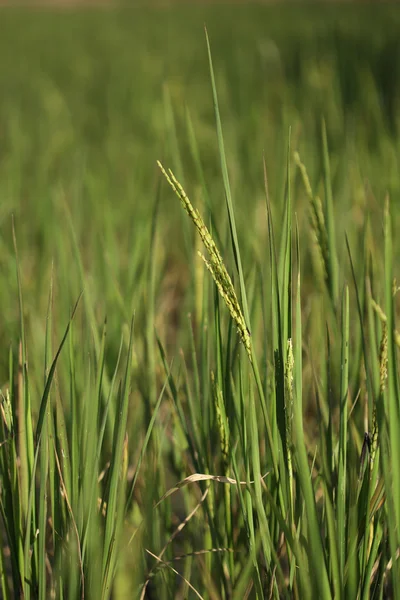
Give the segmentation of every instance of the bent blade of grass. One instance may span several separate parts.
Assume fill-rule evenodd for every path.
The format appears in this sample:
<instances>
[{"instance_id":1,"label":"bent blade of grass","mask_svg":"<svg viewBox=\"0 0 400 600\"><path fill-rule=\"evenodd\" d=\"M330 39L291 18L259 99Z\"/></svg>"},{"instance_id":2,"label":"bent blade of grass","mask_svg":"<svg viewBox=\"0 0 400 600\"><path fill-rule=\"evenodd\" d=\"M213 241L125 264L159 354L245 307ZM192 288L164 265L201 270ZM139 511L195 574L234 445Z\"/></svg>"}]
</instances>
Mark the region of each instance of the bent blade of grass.
<instances>
[{"instance_id":1,"label":"bent blade of grass","mask_svg":"<svg viewBox=\"0 0 400 600\"><path fill-rule=\"evenodd\" d=\"M76 507L78 503L79 481L79 474L80 462L79 458L80 436L80 430L82 426L82 417L83 409L82 404L78 402L76 390L76 351L74 345L74 327L72 326L70 331L69 340L69 401L70 419L69 436L71 448L70 462L71 466L71 480L72 484L71 493L71 500L72 506Z\"/></svg>"},{"instance_id":2,"label":"bent blade of grass","mask_svg":"<svg viewBox=\"0 0 400 600\"><path fill-rule=\"evenodd\" d=\"M210 481L237 486L244 486L252 484L255 484L255 480L249 481L243 481L234 479L225 475L216 475L205 473L194 473L179 482L178 482L163 495L155 505L154 509L170 496L182 488L192 483L204 481ZM260 474L260 480L265 479L269 474L268 472L262 476Z\"/></svg>"},{"instance_id":3,"label":"bent blade of grass","mask_svg":"<svg viewBox=\"0 0 400 600\"><path fill-rule=\"evenodd\" d=\"M53 521L53 526L51 529L51 535L55 555L57 551L56 549L59 539L55 532L58 530L57 516L58 512L56 505L56 500L58 484L56 481L56 469L54 453L48 447L48 483L50 499L49 504L51 517ZM48 312L46 322L45 360L44 379L44 386L46 381L51 364L53 353L53 345L52 341L53 333L53 309L52 311L53 299L54 271L52 264L51 280L49 297ZM47 425L48 431L47 435L49 439L55 439L55 430L53 417L51 409L49 405L47 412ZM71 336L71 328L69 334Z\"/></svg>"},{"instance_id":4,"label":"bent blade of grass","mask_svg":"<svg viewBox=\"0 0 400 600\"><path fill-rule=\"evenodd\" d=\"M81 293L76 302L62 339L52 363L47 379L40 406L38 421L35 434L37 448L39 446L42 433L42 430L46 413L50 390L54 376L58 360L66 340L73 320L79 304L82 295Z\"/></svg>"}]
</instances>

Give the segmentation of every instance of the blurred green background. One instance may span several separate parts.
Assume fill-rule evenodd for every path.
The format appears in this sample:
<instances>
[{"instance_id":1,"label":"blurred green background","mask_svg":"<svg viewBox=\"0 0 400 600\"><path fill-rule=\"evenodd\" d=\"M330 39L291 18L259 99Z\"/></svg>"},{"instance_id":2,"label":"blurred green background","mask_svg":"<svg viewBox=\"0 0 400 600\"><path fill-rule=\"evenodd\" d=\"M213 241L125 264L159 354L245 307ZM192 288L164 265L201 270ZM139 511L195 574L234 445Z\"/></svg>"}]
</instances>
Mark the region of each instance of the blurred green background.
<instances>
[{"instance_id":1,"label":"blurred green background","mask_svg":"<svg viewBox=\"0 0 400 600\"><path fill-rule=\"evenodd\" d=\"M0 14L0 134L1 256L3 279L0 291L4 317L0 326L0 339L4 345L14 338L18 324L15 296L15 280L10 269L11 214L15 214L28 316L33 333L36 319L43 320L52 262L66 302L70 302L82 287L71 252L71 231L66 225L66 206L70 214L96 301L100 320L106 313L118 328L122 306L116 296L118 288L126 307L142 310L140 301L132 301L135 285L135 247L147 243L145 233L154 204L158 177L156 159L161 159L174 168L192 192L197 182L189 149L187 112L192 122L214 211L224 208L203 24L209 29L233 189L244 247L263 251L260 236L246 233L249 223L252 234L267 223L260 216L264 202L262 158L265 153L272 202L280 209L285 175L284 169L289 125L292 131L292 148L299 151L315 187L319 185L321 172L320 135L322 117L327 125L339 233L347 225L362 227L364 210L379 210L386 190L396 205L399 191L400 52L398 41L400 13L396 5L232 5L201 5L115 10L84 9L63 11L3 9ZM162 198L158 274L178 268L172 287L177 285L188 256L183 254L184 237L175 233L184 222L177 202L169 195ZM302 216L301 190L296 210Z\"/></svg>"}]
</instances>

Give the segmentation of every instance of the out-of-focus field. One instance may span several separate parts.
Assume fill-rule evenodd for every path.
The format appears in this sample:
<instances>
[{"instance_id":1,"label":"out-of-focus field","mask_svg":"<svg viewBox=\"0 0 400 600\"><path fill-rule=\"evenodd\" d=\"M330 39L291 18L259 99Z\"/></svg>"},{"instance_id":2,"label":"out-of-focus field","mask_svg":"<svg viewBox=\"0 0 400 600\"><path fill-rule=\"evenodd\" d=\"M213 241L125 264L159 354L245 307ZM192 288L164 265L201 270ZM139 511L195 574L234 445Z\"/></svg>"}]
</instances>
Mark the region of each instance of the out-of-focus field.
<instances>
[{"instance_id":1,"label":"out-of-focus field","mask_svg":"<svg viewBox=\"0 0 400 600\"><path fill-rule=\"evenodd\" d=\"M163 183L156 160L171 168L211 228L239 291L222 179L204 25L209 33L245 282L250 300L252 342L256 348L266 400L269 411L279 462L285 454L278 398L284 397L274 365L278 341L273 299L274 282L266 211L263 161L265 157L277 252L284 257L287 190L290 183L294 241L298 227L302 273L303 369L296 376L302 380L307 452L335 504L337 477L347 477L327 456L339 456L339 400L343 391L341 308L343 284L350 286L350 300L349 449L346 509L359 518L342 526L347 536L337 562L332 561L331 530L316 482L315 494L331 591L358 590L356 581L379 582L377 593L392 594L399 561L386 571L397 544L387 537L392 523L382 508L374 522L381 538L367 567L372 541L362 511L349 490L356 489L363 435L372 423L372 400L379 392L379 375L368 389L369 368L378 373L381 320L368 312L366 275L377 303L384 304L384 198L389 194L394 231L394 276L400 249L396 235L400 222L400 11L396 5L324 6L202 5L99 11L87 8L66 11L1 9L0 21L0 384L12 390L15 430L2 426L3 439L16 440L21 491L3 481L0 491L6 570L15 569L10 590L31 587L31 595L64 592L79 598L83 572L89 598L107 597L115 580L114 598L138 597L150 572L149 598L192 598L187 580L206 598L242 598L262 594L329 597L307 573L322 572L314 552L305 560L311 535L300 483L294 500L279 499L282 481L266 479L268 489L242 499L235 486L227 492L217 483L199 512L163 555L167 562L182 553L191 557L172 563L182 577L175 576L168 566L150 571L156 563L145 548L158 555L178 525L201 498L195 483L153 509L153 505L174 483L196 471L253 481L255 456L248 445L256 430L245 431L248 404L261 388L252 388L250 367L237 366L237 334L196 252L200 247L191 223L173 192ZM326 203L328 175L332 191L338 271L325 276L317 255L326 241L310 223L310 204L294 153L305 163L313 191ZM44 381L75 301L84 290L70 335L61 353L48 406L43 404ZM303 576L294 585L296 552L282 543L282 520L298 532ZM39 406L46 408L46 454L34 463ZM273 460L258 406L261 471L272 473ZM171 362L174 380L169 379L142 462L141 448ZM230 422L230 443L221 438L220 384ZM368 340L372 366L366 367L360 318L371 316ZM21 325L12 218L15 226L23 304ZM3 472L10 473L12 458L8 443L0 448ZM359 291L358 304L344 235L348 235ZM330 165L324 163L323 120L326 126ZM290 337L290 306L281 329ZM346 519L339 508L333 515L336 528ZM131 316L134 320L132 350L128 346ZM26 355L20 356L19 340L26 342ZM282 509L293 501L293 518ZM293 245L293 282L298 263ZM33 435L25 428L33 413ZM330 434L321 440L321 422ZM102 330L107 320L107 336L103 346ZM281 521L271 507L280 506ZM282 265L279 286L286 281ZM63 458L57 467L54 450ZM128 407L126 428L122 406ZM360 535L357 551L351 544ZM272 526L267 536L264 519Z\"/></svg>"},{"instance_id":2,"label":"out-of-focus field","mask_svg":"<svg viewBox=\"0 0 400 600\"><path fill-rule=\"evenodd\" d=\"M0 23L1 147L0 175L3 227L3 261L7 265L12 254L10 214L15 215L29 317L33 327L39 327L37 317L45 312L52 258L57 279L68 285L69 293L59 300L70 304L70 296L82 288L71 253L64 250L72 245L64 214L68 206L90 277L99 317L106 315L119 323L121 306L144 310L133 299L135 280L129 281L135 245L146 244L146 229L154 204L158 178L156 159L163 159L193 184L194 170L190 155L185 111L189 110L215 212L224 209L203 25L207 24L211 40L230 169L236 204L245 249L261 251L264 202L262 158L265 153L271 197L277 208L281 205L288 129L291 125L293 150L299 150L314 185L318 186L321 170L320 133L322 117L327 122L338 228L353 231L364 224L364 208L379 211L387 190L395 204L399 188L398 149L399 107L399 48L397 42L399 13L396 7L337 8L278 8L233 6L208 9L200 7L147 11L49 13L4 10ZM159 279L164 263L177 268L176 279L185 269L184 236L175 234L184 223L178 202L163 192L159 223ZM9 273L2 288L3 340L13 339L18 327L14 277ZM302 219L304 201L300 198L296 209Z\"/></svg>"}]
</instances>

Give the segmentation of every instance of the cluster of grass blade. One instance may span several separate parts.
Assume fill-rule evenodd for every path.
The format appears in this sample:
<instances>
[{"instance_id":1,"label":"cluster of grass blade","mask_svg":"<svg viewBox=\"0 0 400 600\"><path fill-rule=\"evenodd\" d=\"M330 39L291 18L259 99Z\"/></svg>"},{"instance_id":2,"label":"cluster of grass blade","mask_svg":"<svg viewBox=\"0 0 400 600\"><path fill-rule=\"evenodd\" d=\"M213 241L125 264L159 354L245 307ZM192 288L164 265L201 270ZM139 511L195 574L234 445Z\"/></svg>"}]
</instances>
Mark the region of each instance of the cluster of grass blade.
<instances>
[{"instance_id":1,"label":"cluster of grass blade","mask_svg":"<svg viewBox=\"0 0 400 600\"><path fill-rule=\"evenodd\" d=\"M215 61L216 78L207 36L208 58L218 151L213 150L207 122L186 108L180 120L174 102L181 92L173 74L151 121L145 96L133 104L126 76L131 60L120 54L122 86L114 85L105 99L90 77L84 92L102 98L95 111L102 125L97 128L93 114L76 112L74 86L63 95L61 85L43 73L35 91L45 89L41 138L32 119L28 133L17 126L21 116L9 98L4 107L10 144L8 194L44 195L29 219L25 203L17 211L18 255L14 228L9 250L6 235L0 240L5 271L1 293L10 323L1 327L7 385L2 386L0 425L0 585L3 598L203 598L209 600L255 598L400 598L400 478L396 466L400 459L400 399L395 269L397 250L392 235L396 211L387 200L382 211L382 231L366 218L361 229L338 214L360 188L358 174L347 188L341 181L343 165L353 155L347 145L341 158L327 146L333 129L344 126L333 99L326 103L327 121L315 119L318 97L306 58L292 64L304 67L300 97L312 102L300 119L289 101L280 115L279 125L265 125L269 142L294 120L287 139L257 165L262 107L251 113L251 84L238 43L225 70ZM161 170L186 210L178 224L170 209L174 202L159 178L154 189L155 202L116 209L106 198L149 194L148 175L153 172L154 138L161 139L158 121L165 121L166 153ZM277 71L274 92L281 99L283 77L274 45L260 37L260 66ZM377 92L367 70L363 82L370 83L367 111L378 131L383 118L371 103ZM126 23L103 30L111 48L120 49L117 33L128 35ZM380 160L370 158L367 141L353 136L362 146L362 159L380 174ZM74 24L89 34L90 47L101 50L95 24ZM84 53L75 78L82 83L93 65ZM382 157L390 158L397 142L384 133ZM164 62L147 56L145 62L156 78ZM138 138L148 143L145 159L138 160ZM43 152L37 174L34 149L29 135ZM229 106L227 117L229 144L224 139L221 117ZM318 75L334 81L329 59ZM76 144L75 165L60 158ZM162 18L154 30L154 44L165 29ZM45 293L49 287L47 315L39 315ZM155 81L142 79L148 96ZM49 72L59 64L46 54ZM142 136L128 135L131 121ZM262 206L262 217L254 219L254 206ZM15 288L18 304L6 299ZM355 198L351 210L366 207ZM195 51L187 41L189 64ZM256 32L257 8L250 29ZM125 177L134 162L135 176ZM255 138L246 146L244 133ZM9 351L5 337L13 332ZM246 117L233 118L246 107ZM115 84L113 67L107 73Z\"/></svg>"},{"instance_id":2,"label":"cluster of grass blade","mask_svg":"<svg viewBox=\"0 0 400 600\"><path fill-rule=\"evenodd\" d=\"M322 140L324 167L325 206L312 194L305 168L297 157L310 199L311 221L323 265L327 301L326 334L322 332L320 352L324 353L326 373L315 373L315 390L320 417L318 436L307 443L303 423L303 351L299 231L293 231L290 180L291 149L289 144L285 218L279 254L276 250L270 205L266 199L270 239L270 279L272 339L264 341L272 345L273 354L272 373L259 373L253 340L244 338L240 306L232 312L230 299L221 287L219 269L226 270L223 265L210 270L223 301L228 308L250 359L252 377L242 355L228 345L227 354L220 357L221 382L217 388L217 419L224 472L234 472L237 482L236 499L230 490L224 510L229 511L237 504L236 529L240 531L239 518L243 521L248 559L238 571L229 554L225 558L228 595L240 598L253 586L257 597L375 597L398 596L399 564L398 508L400 501L397 472L394 466L400 457L396 429L399 425L400 412L394 319L391 225L388 203L384 215L385 270L384 293L387 316L383 314L383 324L363 316L371 313L374 302L368 290L367 272L360 289L353 269L356 302L350 307L349 285L343 282L339 299L339 277L326 129L323 123ZM219 148L234 258L246 321L251 330L245 280L239 249L210 49L209 54ZM162 168L164 174L183 203L207 248L212 244L203 238L210 235L178 181ZM357 366L358 378L350 388L351 349L350 322L360 318L357 332L362 338L362 353ZM228 525L223 541L228 548L235 549L231 517L225 513ZM217 352L221 353L220 306L215 297ZM335 361L340 365L339 381L332 382ZM195 439L195 453L204 460L204 450ZM218 462L212 453L207 468L215 471ZM239 484L240 478L246 481L247 503ZM368 349L381 338L380 353ZM296 261L292 256L293 236L296 241ZM363 432L364 415L367 415L368 429ZM349 245L348 259L354 269ZM262 477L262 463L268 475ZM243 468L246 475L238 476Z\"/></svg>"},{"instance_id":3,"label":"cluster of grass blade","mask_svg":"<svg viewBox=\"0 0 400 600\"><path fill-rule=\"evenodd\" d=\"M101 338L99 354L92 374L89 365L84 389L80 389L75 375L79 369L79 352L74 342L73 319L79 303L74 308L61 342L52 360L52 292L49 297L43 367L44 385L36 428L33 424L23 317L21 315L21 338L19 360L16 364L10 351L9 372L9 386L2 398L1 511L5 532L1 554L3 598L18 597L30 598L65 597L109 597L118 561L118 547L129 501L133 493L140 463L129 483L127 478L128 458L127 417L132 365L133 322L130 331L124 371L120 373L123 350L122 340L114 372L106 386L105 363L106 324ZM69 345L69 398L62 398L60 391L52 390L58 360L63 347ZM101 462L111 404L117 414L111 423L112 446L108 463ZM154 420L152 419L142 451L146 448ZM20 309L23 316L22 292L20 287ZM153 411L155 415L160 404L162 393ZM9 550L9 559L3 554L6 546ZM19 267L17 258L17 272L19 281ZM12 585L7 575L12 574Z\"/></svg>"}]
</instances>

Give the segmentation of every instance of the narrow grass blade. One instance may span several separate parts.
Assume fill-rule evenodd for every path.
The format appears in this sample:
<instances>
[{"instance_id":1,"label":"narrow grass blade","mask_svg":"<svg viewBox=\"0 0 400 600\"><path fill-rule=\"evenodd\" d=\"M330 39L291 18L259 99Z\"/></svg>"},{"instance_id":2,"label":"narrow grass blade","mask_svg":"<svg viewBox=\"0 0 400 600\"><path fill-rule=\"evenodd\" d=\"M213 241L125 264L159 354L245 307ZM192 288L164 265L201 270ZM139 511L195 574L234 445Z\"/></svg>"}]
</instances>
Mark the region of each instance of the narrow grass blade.
<instances>
[{"instance_id":1,"label":"narrow grass blade","mask_svg":"<svg viewBox=\"0 0 400 600\"><path fill-rule=\"evenodd\" d=\"M48 402L50 390L54 376L58 360L68 335L69 331L80 301L82 295L80 295L74 307L69 321L62 339L50 368L40 405L39 416L35 434L36 444L37 448L39 446Z\"/></svg>"},{"instance_id":2,"label":"narrow grass blade","mask_svg":"<svg viewBox=\"0 0 400 600\"><path fill-rule=\"evenodd\" d=\"M214 74L209 37L205 29L211 80L214 106L216 123L218 144L223 181L224 183L225 197L228 213L233 250L236 266L238 273L245 320L249 326L249 313L248 309L246 289L241 259L235 220L234 211L227 166L221 119L219 110L217 92Z\"/></svg>"},{"instance_id":3,"label":"narrow grass blade","mask_svg":"<svg viewBox=\"0 0 400 600\"><path fill-rule=\"evenodd\" d=\"M13 218L12 225L12 229L16 266L16 270L18 289L20 320L20 342L21 346L20 361L20 365L21 373L20 378L21 384L18 397L19 431L18 439L19 443L20 470L21 486L22 512L23 518L27 519L27 512L29 488L31 481L34 456L34 450L32 420L32 416L27 367L27 353L26 349L25 320L22 287L16 237L15 227Z\"/></svg>"},{"instance_id":4,"label":"narrow grass blade","mask_svg":"<svg viewBox=\"0 0 400 600\"><path fill-rule=\"evenodd\" d=\"M349 291L346 285L343 292L342 313L342 326L341 369L340 421L339 444L338 469L337 516L339 560L341 577L341 585L344 586L344 570L346 559L346 533L347 529L346 510L347 488L347 449L348 391L349 357Z\"/></svg>"},{"instance_id":5,"label":"narrow grass blade","mask_svg":"<svg viewBox=\"0 0 400 600\"><path fill-rule=\"evenodd\" d=\"M121 488L120 482L121 474L121 463L123 455L124 441L126 434L126 428L131 381L132 365L133 333L133 321L132 319L130 330L130 335L123 386L119 395L118 413L119 417L115 422L114 443L110 468L110 476L107 503L103 557L102 566L103 588L102 598L107 598L111 590L111 580L113 575L114 557L118 547L118 541L115 537L118 512L122 510L122 504L125 500L120 496Z\"/></svg>"},{"instance_id":6,"label":"narrow grass blade","mask_svg":"<svg viewBox=\"0 0 400 600\"><path fill-rule=\"evenodd\" d=\"M325 202L326 222L328 238L329 272L328 277L328 281L331 298L334 307L337 306L339 291L338 268L335 233L335 224L333 204L331 176L329 154L325 121L323 119L322 126L322 141L323 163L324 176L325 196Z\"/></svg>"}]
</instances>

